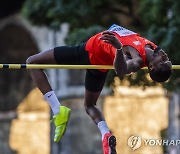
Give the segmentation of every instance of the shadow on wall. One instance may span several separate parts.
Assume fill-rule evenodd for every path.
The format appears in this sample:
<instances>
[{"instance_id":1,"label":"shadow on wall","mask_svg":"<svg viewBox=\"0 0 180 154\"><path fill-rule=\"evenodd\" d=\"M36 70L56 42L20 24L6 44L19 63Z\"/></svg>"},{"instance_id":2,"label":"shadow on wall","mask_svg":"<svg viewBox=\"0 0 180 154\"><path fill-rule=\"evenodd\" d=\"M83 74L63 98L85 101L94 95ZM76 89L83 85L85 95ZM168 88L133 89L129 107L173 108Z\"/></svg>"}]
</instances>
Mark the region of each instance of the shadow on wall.
<instances>
[{"instance_id":1,"label":"shadow on wall","mask_svg":"<svg viewBox=\"0 0 180 154\"><path fill-rule=\"evenodd\" d=\"M5 26L1 29L0 30L0 49L1 53L0 60L1 63L25 63L26 60L29 55L36 54L34 53L38 51L38 49L34 41L31 37L30 33L21 26L12 23ZM0 90L0 95L4 97L0 97L0 111L4 111L13 110L17 107L18 103L22 101L22 100L29 92L32 89L33 85L32 81L30 78L29 73L25 70L8 70L4 69L0 71L0 85L1 89Z\"/></svg>"},{"instance_id":2,"label":"shadow on wall","mask_svg":"<svg viewBox=\"0 0 180 154\"><path fill-rule=\"evenodd\" d=\"M1 148L0 153L7 154L11 154L13 153L9 147L8 143L9 141L9 131L11 126L11 122L14 117L16 116L15 113L16 108L18 105L28 93L32 90L34 86L32 81L27 70L11 70L1 69L0 72L0 108L0 150ZM13 21L12 21L3 26L3 28L1 24L0 31L0 50L1 54L0 59L0 63L25 63L26 60L29 55L35 54L38 50L37 46L30 34L24 27L17 23ZM11 115L9 117L5 116L7 115Z\"/></svg>"}]
</instances>

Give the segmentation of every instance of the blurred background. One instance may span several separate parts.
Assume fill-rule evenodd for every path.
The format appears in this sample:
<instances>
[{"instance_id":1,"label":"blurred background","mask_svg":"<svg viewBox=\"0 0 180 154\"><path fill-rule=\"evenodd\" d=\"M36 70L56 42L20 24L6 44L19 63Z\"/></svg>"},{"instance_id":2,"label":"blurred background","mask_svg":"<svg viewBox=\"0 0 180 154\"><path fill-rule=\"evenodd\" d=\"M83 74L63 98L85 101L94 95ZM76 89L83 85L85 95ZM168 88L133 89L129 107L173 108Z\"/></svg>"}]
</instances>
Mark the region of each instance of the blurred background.
<instances>
[{"instance_id":1,"label":"blurred background","mask_svg":"<svg viewBox=\"0 0 180 154\"><path fill-rule=\"evenodd\" d=\"M1 0L0 7L0 63L24 63L29 56L56 46L78 44L86 41L91 36L96 33L106 29L115 23L139 33L164 49L168 54L170 59L174 65L178 65L180 57L180 1L172 0L93 0L16 0ZM0 69L0 154L102 154L101 140L101 136L97 128L90 118L86 114L83 103L84 95L84 80L85 70L60 70L54 69L46 70L53 88L61 102L72 109L71 117L67 129L66 133L60 143L57 144L53 143L54 127L49 121L52 117L50 109L48 105L44 100L42 95L32 81L27 70L10 70ZM132 135L141 135L142 139L170 140L180 140L180 71L175 69L170 80L163 84L156 84L150 80L146 70L141 70L140 72L127 77L121 82L112 69L109 74L102 94L98 101L98 107L104 112L105 118L111 130L117 137L117 150L118 154L180 154L180 146L174 146L174 144L162 146L153 146L142 144L140 148L134 151L129 148L127 144L128 138Z\"/></svg>"}]
</instances>

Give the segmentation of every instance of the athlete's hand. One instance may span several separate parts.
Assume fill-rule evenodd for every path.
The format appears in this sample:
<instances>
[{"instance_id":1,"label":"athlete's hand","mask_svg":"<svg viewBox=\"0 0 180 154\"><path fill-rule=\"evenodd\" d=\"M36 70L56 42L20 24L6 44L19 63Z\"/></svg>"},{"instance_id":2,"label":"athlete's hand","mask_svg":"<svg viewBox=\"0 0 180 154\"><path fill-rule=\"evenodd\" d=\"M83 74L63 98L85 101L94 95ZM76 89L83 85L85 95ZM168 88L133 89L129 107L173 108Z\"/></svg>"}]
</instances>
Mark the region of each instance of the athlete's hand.
<instances>
[{"instance_id":1,"label":"athlete's hand","mask_svg":"<svg viewBox=\"0 0 180 154\"><path fill-rule=\"evenodd\" d=\"M105 42L110 44L114 47L118 49L121 49L122 48L122 44L121 43L113 33L108 31L105 31L105 33L104 31L99 39L104 41Z\"/></svg>"}]
</instances>

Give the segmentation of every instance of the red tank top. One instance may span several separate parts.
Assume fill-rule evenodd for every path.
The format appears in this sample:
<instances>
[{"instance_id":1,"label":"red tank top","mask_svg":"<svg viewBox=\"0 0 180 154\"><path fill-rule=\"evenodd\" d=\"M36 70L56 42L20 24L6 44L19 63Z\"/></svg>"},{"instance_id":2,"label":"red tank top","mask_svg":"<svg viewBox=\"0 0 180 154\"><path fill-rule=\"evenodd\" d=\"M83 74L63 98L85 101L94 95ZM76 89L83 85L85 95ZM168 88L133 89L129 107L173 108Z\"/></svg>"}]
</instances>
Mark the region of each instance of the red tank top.
<instances>
[{"instance_id":1,"label":"red tank top","mask_svg":"<svg viewBox=\"0 0 180 154\"><path fill-rule=\"evenodd\" d=\"M115 57L116 49L111 45L99 39L99 38L101 35L101 33L98 33L89 39L86 44L86 50L89 54L89 57L91 64L96 65L113 65L113 62ZM148 66L146 64L146 60L145 45L150 44L154 50L156 47L156 45L152 42L142 37L138 34L128 30L124 28L117 25L118 27L119 28L123 28L123 30L120 29L121 30L120 33L116 31L117 30L112 31L120 41L121 42L123 46L131 46L136 49L139 53L143 61L143 63L142 67ZM105 70L101 70L102 72L107 71ZM117 28L116 26L115 28Z\"/></svg>"}]
</instances>

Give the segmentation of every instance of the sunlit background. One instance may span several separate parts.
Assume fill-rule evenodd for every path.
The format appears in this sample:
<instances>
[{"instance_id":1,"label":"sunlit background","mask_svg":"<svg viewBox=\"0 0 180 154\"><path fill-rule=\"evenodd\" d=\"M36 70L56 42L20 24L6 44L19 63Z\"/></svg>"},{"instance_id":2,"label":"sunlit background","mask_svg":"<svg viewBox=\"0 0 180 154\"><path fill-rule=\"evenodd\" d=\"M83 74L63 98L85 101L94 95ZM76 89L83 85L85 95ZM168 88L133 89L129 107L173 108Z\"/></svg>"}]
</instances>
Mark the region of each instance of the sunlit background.
<instances>
[{"instance_id":1,"label":"sunlit background","mask_svg":"<svg viewBox=\"0 0 180 154\"><path fill-rule=\"evenodd\" d=\"M168 53L170 58L174 64L178 65L180 57L180 1L170 0L110 0L97 0L93 1L75 0L71 1L55 0L1 0L0 5L0 63L24 63L29 56L56 46L71 44L77 44L85 41L92 35L107 28L115 23L136 31L162 47ZM44 100L42 95L32 81L27 70L10 70L0 69L0 154L102 154L102 147L101 136L98 129L84 110L84 82L85 70L60 70L54 69L46 70L48 76L51 84L62 104L71 108L72 112L66 133L59 144L53 142L54 131L54 127L50 120L52 117L48 103ZM153 83L149 78L146 71L141 71L128 77L121 81L116 77L114 72L110 71L107 81L101 96L98 101L98 106L103 112L106 120L112 133L117 137L117 154L180 154L180 148L180 70L175 70L171 79L166 83L162 85ZM133 135L140 135L143 140L149 139L156 140L179 140L179 146L174 144L162 146L146 145L142 143L141 147L133 151L128 145L128 138Z\"/></svg>"}]
</instances>

